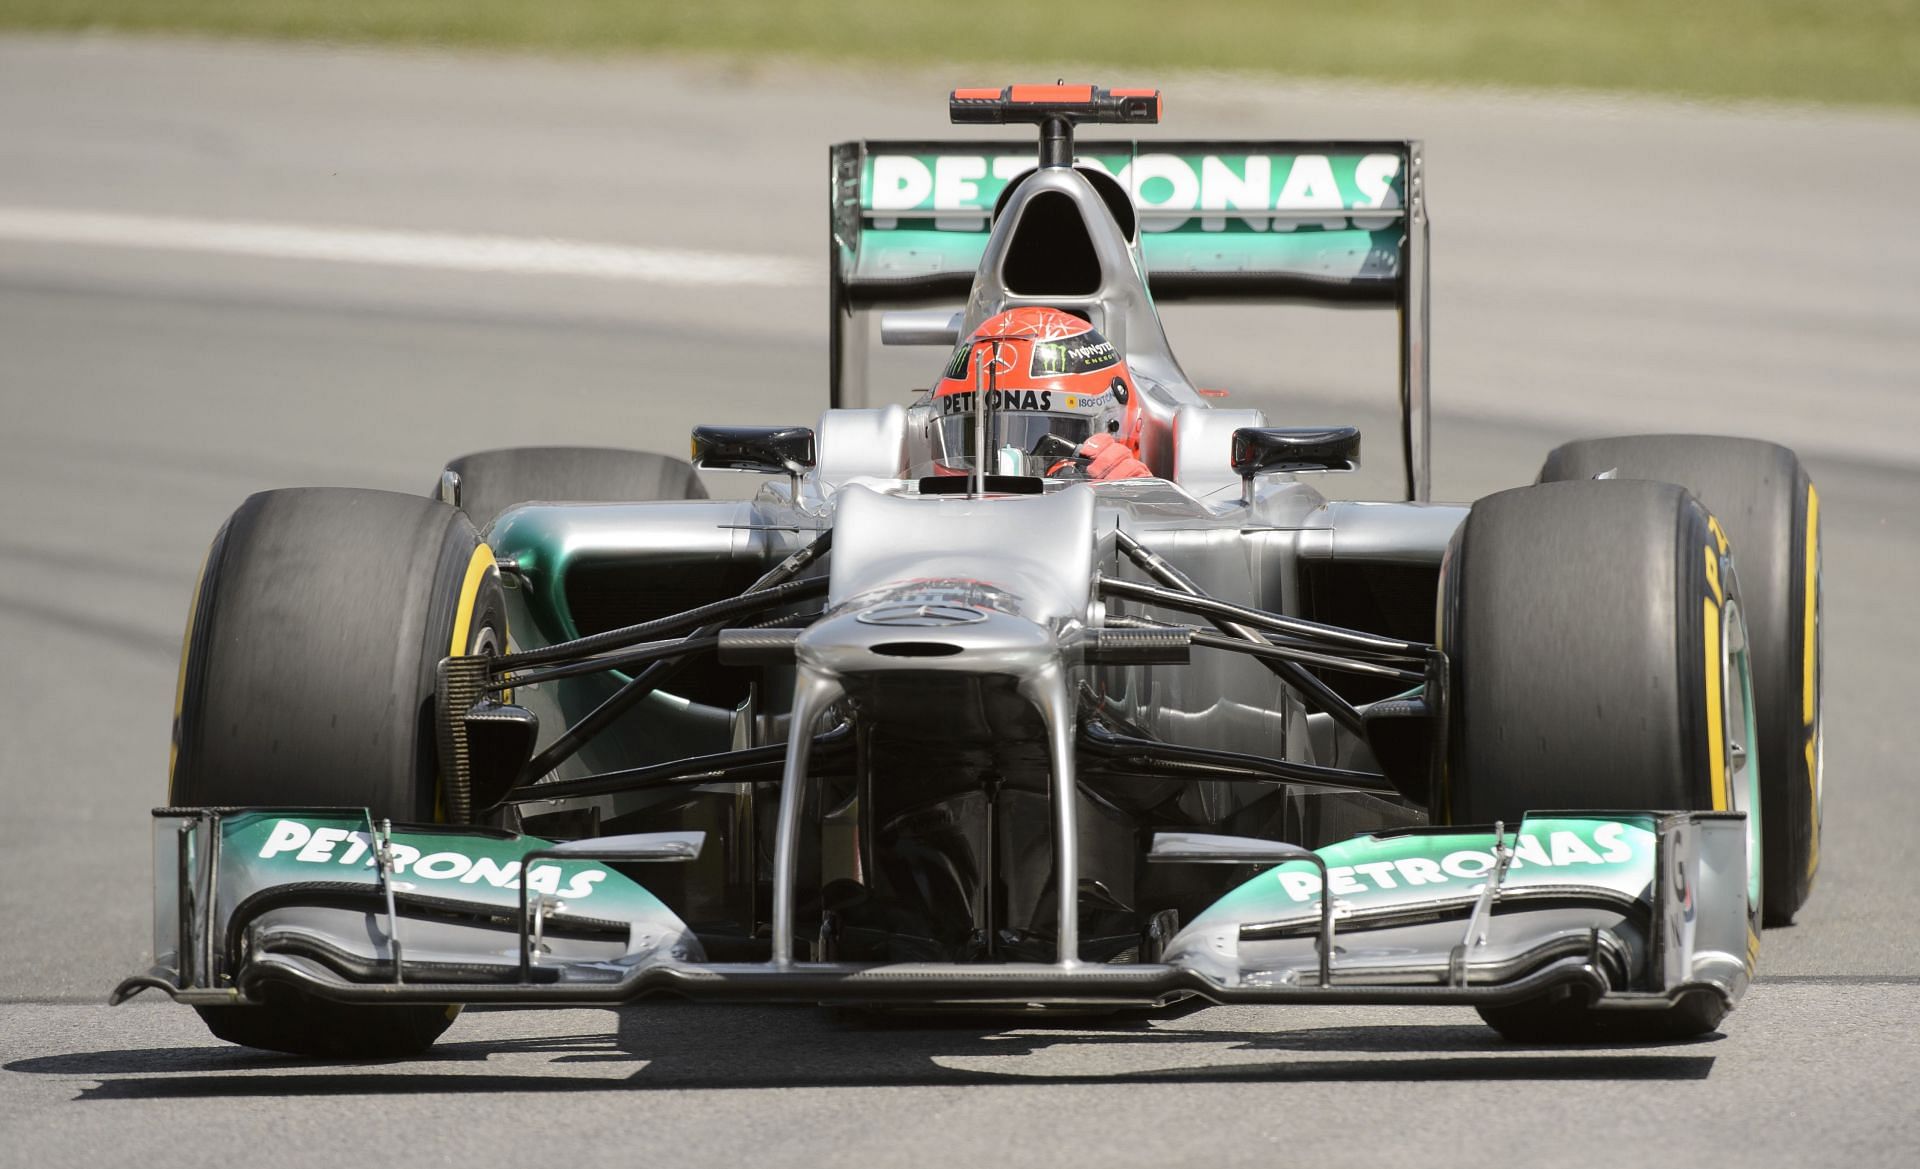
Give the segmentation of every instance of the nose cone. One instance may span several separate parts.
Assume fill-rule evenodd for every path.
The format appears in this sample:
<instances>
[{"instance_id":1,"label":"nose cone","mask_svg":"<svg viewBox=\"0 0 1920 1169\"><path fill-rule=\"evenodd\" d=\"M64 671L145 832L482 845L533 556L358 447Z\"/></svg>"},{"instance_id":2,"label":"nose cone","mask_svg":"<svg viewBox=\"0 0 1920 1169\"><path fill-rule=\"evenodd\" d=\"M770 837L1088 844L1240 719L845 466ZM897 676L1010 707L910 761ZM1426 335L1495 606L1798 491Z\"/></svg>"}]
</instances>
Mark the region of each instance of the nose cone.
<instances>
[{"instance_id":1,"label":"nose cone","mask_svg":"<svg viewBox=\"0 0 1920 1169\"><path fill-rule=\"evenodd\" d=\"M876 604L885 599L942 600L952 597L1044 623L1083 621L1089 608L1094 570L1094 492L1083 485L1041 495L983 499L963 497L900 497L850 485L836 494L829 608L833 611Z\"/></svg>"}]
</instances>

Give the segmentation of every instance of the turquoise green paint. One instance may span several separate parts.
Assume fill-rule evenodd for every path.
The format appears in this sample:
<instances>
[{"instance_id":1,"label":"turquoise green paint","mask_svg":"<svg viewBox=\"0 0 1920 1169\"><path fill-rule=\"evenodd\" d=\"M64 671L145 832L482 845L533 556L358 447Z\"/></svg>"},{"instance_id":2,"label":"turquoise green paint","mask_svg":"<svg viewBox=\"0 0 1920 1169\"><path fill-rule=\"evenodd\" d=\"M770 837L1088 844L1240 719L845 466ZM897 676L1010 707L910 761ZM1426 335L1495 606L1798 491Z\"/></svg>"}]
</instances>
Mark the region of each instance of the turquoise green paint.
<instances>
[{"instance_id":1,"label":"turquoise green paint","mask_svg":"<svg viewBox=\"0 0 1920 1169\"><path fill-rule=\"evenodd\" d=\"M1403 220L1364 213L1404 205L1405 159L1397 152L1325 154L1154 152L1141 143L1130 152L1095 152L1079 155L1078 163L1107 172L1129 189L1143 212L1140 241L1148 273L1251 273L1353 278L1362 274L1386 279L1395 274L1405 230ZM931 153L872 153L863 158L859 196L863 217L852 274L857 278L901 277L974 272L983 254L989 225L987 216L956 213L989 211L1010 182L1033 165L1032 154ZM1326 211L1326 218L1273 218L1270 211Z\"/></svg>"},{"instance_id":2,"label":"turquoise green paint","mask_svg":"<svg viewBox=\"0 0 1920 1169\"><path fill-rule=\"evenodd\" d=\"M1397 152L1334 154L1243 152L1154 152L1150 141L1119 152L1095 150L1076 155L1076 163L1106 172L1127 187L1143 210L1192 210L1198 218L1214 208L1235 216L1276 210L1400 208L1404 203L1405 161ZM867 154L863 161L859 196L862 210L926 216L946 211L991 210L1008 184L1036 164L1033 151L993 154L936 152ZM1226 231L1226 227L1193 225L1193 230Z\"/></svg>"},{"instance_id":3,"label":"turquoise green paint","mask_svg":"<svg viewBox=\"0 0 1920 1169\"><path fill-rule=\"evenodd\" d=\"M525 867L521 858L552 843L534 836L496 837L451 830L399 830L390 836L396 859L395 890L518 912L520 871L526 867L529 890L559 897L570 914L624 921L678 921L654 894L596 860L539 860ZM235 814L221 818L220 902L230 910L251 893L277 885L320 882L379 888L379 877L373 862L371 835L366 817L257 812Z\"/></svg>"},{"instance_id":4,"label":"turquoise green paint","mask_svg":"<svg viewBox=\"0 0 1920 1169\"><path fill-rule=\"evenodd\" d=\"M551 515L521 511L505 514L487 535L496 554L510 556L533 587L508 589L510 627L515 645L529 647L543 646L573 639L577 635L571 613L567 608L564 588L557 587L573 555L569 542L571 529L564 523L556 523Z\"/></svg>"},{"instance_id":5,"label":"turquoise green paint","mask_svg":"<svg viewBox=\"0 0 1920 1169\"><path fill-rule=\"evenodd\" d=\"M1370 231L1349 229L1261 235L1252 233L1206 236L1184 232L1143 236L1142 251L1149 274L1174 271L1194 273L1241 272L1354 276L1364 267L1388 276L1397 260L1400 235L1397 229ZM988 239L985 231L953 232L917 225L883 230L863 230L853 275L860 278L920 276L975 272Z\"/></svg>"},{"instance_id":6,"label":"turquoise green paint","mask_svg":"<svg viewBox=\"0 0 1920 1169\"><path fill-rule=\"evenodd\" d=\"M571 640L580 634L561 582L579 557L609 554L606 546L581 546L578 508L571 505L519 507L502 514L487 535L497 555L510 557L524 574L525 584L506 589L511 647L516 652ZM666 689L649 695L560 767L563 778L604 770L643 765L726 750L731 742L730 712L691 704ZM620 671L605 671L517 690L516 700L534 710L542 722L544 744L609 698L629 677ZM635 549L621 555L631 560L640 581L672 569L657 550ZM730 522L732 504L714 500L716 525Z\"/></svg>"},{"instance_id":7,"label":"turquoise green paint","mask_svg":"<svg viewBox=\"0 0 1920 1169\"><path fill-rule=\"evenodd\" d=\"M1495 862L1491 832L1357 837L1316 850L1328 863L1336 906L1354 913L1475 897ZM1601 889L1628 898L1650 898L1657 854L1652 818L1629 816L1609 819L1566 818L1529 819L1507 841L1516 854L1501 885L1502 892L1517 893L1539 888L1577 886ZM1193 923L1194 930L1243 922L1271 922L1317 916L1320 910L1318 869L1308 861L1293 861L1267 870L1220 899Z\"/></svg>"}]
</instances>

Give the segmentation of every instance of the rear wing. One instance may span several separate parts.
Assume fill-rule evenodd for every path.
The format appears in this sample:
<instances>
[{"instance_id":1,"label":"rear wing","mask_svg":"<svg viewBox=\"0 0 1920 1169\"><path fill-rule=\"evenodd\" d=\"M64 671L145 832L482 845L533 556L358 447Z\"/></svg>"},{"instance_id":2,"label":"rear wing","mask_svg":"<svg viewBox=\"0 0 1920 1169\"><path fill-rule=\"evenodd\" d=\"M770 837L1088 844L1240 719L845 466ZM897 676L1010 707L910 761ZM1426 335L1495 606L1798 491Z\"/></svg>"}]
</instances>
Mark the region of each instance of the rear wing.
<instances>
[{"instance_id":1,"label":"rear wing","mask_svg":"<svg viewBox=\"0 0 1920 1169\"><path fill-rule=\"evenodd\" d=\"M1148 288L1156 301L1202 300L1328 303L1395 308L1400 314L1400 386L1408 497L1427 499L1430 420L1427 405L1427 231L1418 141L1081 141L1074 164L1111 175L1131 194ZM1031 146L1003 141L854 141L831 149L831 397L834 406L858 404L865 351L864 309L962 302L968 294L984 251L996 204L1012 182L1037 164Z\"/></svg>"}]
</instances>

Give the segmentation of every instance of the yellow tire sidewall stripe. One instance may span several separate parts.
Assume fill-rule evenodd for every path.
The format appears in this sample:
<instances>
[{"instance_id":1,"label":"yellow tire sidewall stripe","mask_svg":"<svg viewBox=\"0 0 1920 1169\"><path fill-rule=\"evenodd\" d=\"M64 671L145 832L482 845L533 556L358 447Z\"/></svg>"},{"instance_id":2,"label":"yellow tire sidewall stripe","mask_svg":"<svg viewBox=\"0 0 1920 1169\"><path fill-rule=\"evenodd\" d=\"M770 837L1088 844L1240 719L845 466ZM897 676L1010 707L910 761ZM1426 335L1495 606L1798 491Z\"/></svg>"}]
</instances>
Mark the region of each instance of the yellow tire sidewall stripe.
<instances>
[{"instance_id":1,"label":"yellow tire sidewall stripe","mask_svg":"<svg viewBox=\"0 0 1920 1169\"><path fill-rule=\"evenodd\" d=\"M462 584L455 615L449 651L449 656L463 656L468 652L477 597L487 572L495 567L495 558L490 546L483 541L473 551Z\"/></svg>"},{"instance_id":2,"label":"yellow tire sidewall stripe","mask_svg":"<svg viewBox=\"0 0 1920 1169\"><path fill-rule=\"evenodd\" d=\"M1721 610L1714 598L1703 598L1703 615L1706 676L1706 707L1712 806L1715 811L1726 811L1731 809L1726 772L1721 644Z\"/></svg>"},{"instance_id":3,"label":"yellow tire sidewall stripe","mask_svg":"<svg viewBox=\"0 0 1920 1169\"><path fill-rule=\"evenodd\" d=\"M495 558L490 546L483 541L473 551L464 576L455 612L448 656L465 656L470 646L473 619L479 591L487 573L495 567ZM436 777L435 789L434 818L436 822L445 822L446 816L439 784Z\"/></svg>"}]
</instances>

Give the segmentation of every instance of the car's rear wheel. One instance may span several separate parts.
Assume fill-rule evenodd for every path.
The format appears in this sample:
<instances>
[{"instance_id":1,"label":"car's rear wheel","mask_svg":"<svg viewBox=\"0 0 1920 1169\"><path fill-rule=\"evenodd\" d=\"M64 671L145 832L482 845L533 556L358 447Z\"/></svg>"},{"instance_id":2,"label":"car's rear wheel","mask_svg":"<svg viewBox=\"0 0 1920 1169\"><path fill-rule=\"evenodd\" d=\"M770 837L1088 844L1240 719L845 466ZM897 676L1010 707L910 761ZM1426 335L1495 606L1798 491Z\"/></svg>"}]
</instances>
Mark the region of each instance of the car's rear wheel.
<instances>
[{"instance_id":1,"label":"car's rear wheel","mask_svg":"<svg viewBox=\"0 0 1920 1169\"><path fill-rule=\"evenodd\" d=\"M1452 667L1447 763L1431 807L1435 821L1456 824L1518 823L1527 810L1602 808L1757 811L1754 758L1741 752L1751 718L1740 594L1713 518L1686 490L1663 482L1557 482L1499 493L1475 504L1449 550L1443 571L1441 641ZM1682 1036L1712 1031L1727 1008L1717 995L1695 995L1666 1010L1615 1016L1593 1011L1576 997L1481 1010L1482 1016L1503 1035L1526 1041L1565 1041L1607 1031ZM1749 853L1757 860L1759 833L1749 831ZM1750 907L1758 904L1758 882L1749 884Z\"/></svg>"},{"instance_id":2,"label":"car's rear wheel","mask_svg":"<svg viewBox=\"0 0 1920 1169\"><path fill-rule=\"evenodd\" d=\"M633 502L706 498L706 492L689 462L652 452L590 447L519 447L476 452L451 460L444 470L435 494L464 511L480 531L485 532L500 512L519 503L533 501Z\"/></svg>"},{"instance_id":3,"label":"car's rear wheel","mask_svg":"<svg viewBox=\"0 0 1920 1169\"><path fill-rule=\"evenodd\" d=\"M169 798L174 806L363 806L376 818L418 822L439 819L438 770L432 712L436 665L447 655L505 649L505 604L491 552L462 513L437 501L386 492L339 489L297 489L259 493L242 504L213 541L190 612L178 689ZM214 1035L244 1045L311 1055L392 1056L423 1050L450 1024L453 1009L443 1005L376 1007L335 1005L287 989L261 1006L199 1008Z\"/></svg>"},{"instance_id":4,"label":"car's rear wheel","mask_svg":"<svg viewBox=\"0 0 1920 1169\"><path fill-rule=\"evenodd\" d=\"M1822 752L1819 512L1817 491L1793 451L1773 443L1716 436L1654 435L1599 439L1566 444L1550 453L1540 474L1542 482L1585 479L1601 474L1674 483L1690 490L1724 524L1740 573L1745 620L1751 640L1765 843L1765 908L1767 925L1789 924L1811 891L1819 860Z\"/></svg>"}]
</instances>

